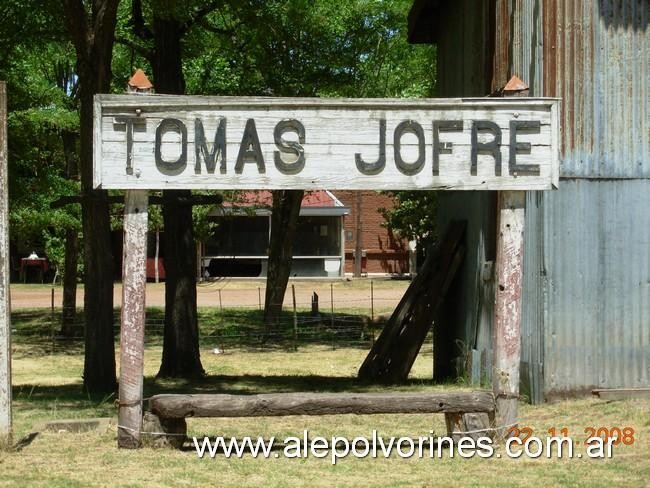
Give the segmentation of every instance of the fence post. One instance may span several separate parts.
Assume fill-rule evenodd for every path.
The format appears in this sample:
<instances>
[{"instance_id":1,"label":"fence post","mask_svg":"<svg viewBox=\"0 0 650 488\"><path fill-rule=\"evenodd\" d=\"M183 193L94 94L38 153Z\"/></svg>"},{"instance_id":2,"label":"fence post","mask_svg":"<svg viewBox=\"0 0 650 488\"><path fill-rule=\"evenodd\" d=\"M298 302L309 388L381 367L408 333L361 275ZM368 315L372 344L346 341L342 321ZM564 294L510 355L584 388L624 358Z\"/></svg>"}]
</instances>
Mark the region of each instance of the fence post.
<instances>
[{"instance_id":1,"label":"fence post","mask_svg":"<svg viewBox=\"0 0 650 488\"><path fill-rule=\"evenodd\" d=\"M221 290L221 289L218 290L219 302L220 312L223 313L222 297Z\"/></svg>"},{"instance_id":2,"label":"fence post","mask_svg":"<svg viewBox=\"0 0 650 488\"><path fill-rule=\"evenodd\" d=\"M370 323L371 328L370 332L372 345L374 345L375 341L374 315L374 284L372 280L370 281L371 291L371 325Z\"/></svg>"},{"instance_id":3,"label":"fence post","mask_svg":"<svg viewBox=\"0 0 650 488\"><path fill-rule=\"evenodd\" d=\"M11 404L12 400L11 379L11 333L9 275L10 271L9 258L9 235L8 200L8 185L6 103L6 82L0 82L0 449L12 447L12 419Z\"/></svg>"},{"instance_id":4,"label":"fence post","mask_svg":"<svg viewBox=\"0 0 650 488\"><path fill-rule=\"evenodd\" d=\"M52 285L51 292L51 297L50 320L50 328L51 350L51 354L54 354L55 348L55 305L55 295L54 288Z\"/></svg>"},{"instance_id":5,"label":"fence post","mask_svg":"<svg viewBox=\"0 0 650 488\"><path fill-rule=\"evenodd\" d=\"M314 318L319 316L319 299L318 294L314 291L312 296L311 299L311 314Z\"/></svg>"},{"instance_id":6,"label":"fence post","mask_svg":"<svg viewBox=\"0 0 650 488\"><path fill-rule=\"evenodd\" d=\"M335 330L334 329L334 300L333 289L333 285L331 282L330 286L330 290L331 312L331 326L332 342L331 340L332 350L336 349L335 348L334 339Z\"/></svg>"},{"instance_id":7,"label":"fence post","mask_svg":"<svg viewBox=\"0 0 650 488\"><path fill-rule=\"evenodd\" d=\"M371 321L374 322L374 285L372 279L370 283L371 287Z\"/></svg>"},{"instance_id":8,"label":"fence post","mask_svg":"<svg viewBox=\"0 0 650 488\"><path fill-rule=\"evenodd\" d=\"M262 310L261 290L261 289L262 288L258 287L258 298L259 310Z\"/></svg>"},{"instance_id":9,"label":"fence post","mask_svg":"<svg viewBox=\"0 0 650 488\"><path fill-rule=\"evenodd\" d=\"M294 351L297 351L298 331L298 326L297 313L296 302L295 287L292 283L291 288L292 286L293 309L293 335L294 347Z\"/></svg>"},{"instance_id":10,"label":"fence post","mask_svg":"<svg viewBox=\"0 0 650 488\"><path fill-rule=\"evenodd\" d=\"M330 284L331 306L331 326L333 329L334 325L334 301L333 288L333 284Z\"/></svg>"}]
</instances>

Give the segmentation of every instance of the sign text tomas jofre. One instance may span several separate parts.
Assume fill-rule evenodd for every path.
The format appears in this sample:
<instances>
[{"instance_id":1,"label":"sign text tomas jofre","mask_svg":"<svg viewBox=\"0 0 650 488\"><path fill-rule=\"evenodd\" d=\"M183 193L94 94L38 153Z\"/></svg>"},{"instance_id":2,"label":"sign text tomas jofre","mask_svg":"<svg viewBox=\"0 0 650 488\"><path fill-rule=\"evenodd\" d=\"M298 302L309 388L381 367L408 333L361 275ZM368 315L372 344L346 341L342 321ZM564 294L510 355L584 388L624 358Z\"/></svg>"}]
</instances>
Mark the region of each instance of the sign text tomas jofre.
<instances>
[{"instance_id":1,"label":"sign text tomas jofre","mask_svg":"<svg viewBox=\"0 0 650 488\"><path fill-rule=\"evenodd\" d=\"M108 189L318 189L412 189L541 190L556 187L559 175L558 160L558 100L533 98L433 99L322 99L109 95L98 95L95 100L95 186Z\"/></svg>"}]
</instances>

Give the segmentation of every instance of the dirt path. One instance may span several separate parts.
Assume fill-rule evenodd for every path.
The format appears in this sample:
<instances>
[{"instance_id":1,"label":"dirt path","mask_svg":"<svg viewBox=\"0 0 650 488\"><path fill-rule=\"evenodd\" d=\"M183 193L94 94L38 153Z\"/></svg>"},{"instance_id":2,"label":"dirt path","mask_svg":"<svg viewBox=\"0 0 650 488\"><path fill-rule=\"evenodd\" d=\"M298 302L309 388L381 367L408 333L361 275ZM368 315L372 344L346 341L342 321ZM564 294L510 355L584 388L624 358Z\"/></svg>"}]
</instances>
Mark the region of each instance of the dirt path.
<instances>
[{"instance_id":1,"label":"dirt path","mask_svg":"<svg viewBox=\"0 0 650 488\"><path fill-rule=\"evenodd\" d=\"M371 300L371 280L363 279L355 281L337 281L333 282L310 280L291 281L285 298L285 306L292 306L291 285L295 285L297 308L309 308L311 304L311 296L315 291L318 295L320 308L324 311L329 310L331 305L331 293L334 292L334 309L366 309L370 312ZM264 303L265 281L225 280L201 283L197 287L197 302L199 307L220 307L220 302L224 308L235 307L256 307ZM46 308L51 306L52 287L47 285L27 285L17 284L11 286L11 309ZM373 280L374 310L378 313L393 309L399 301L408 285L409 281L383 280ZM164 284L147 283L147 306L164 306ZM57 285L54 289L54 306L60 308L62 303L62 288ZM116 283L114 289L114 303L117 308L121 303L121 284ZM83 290L80 286L77 295L77 307L83 306Z\"/></svg>"}]
</instances>

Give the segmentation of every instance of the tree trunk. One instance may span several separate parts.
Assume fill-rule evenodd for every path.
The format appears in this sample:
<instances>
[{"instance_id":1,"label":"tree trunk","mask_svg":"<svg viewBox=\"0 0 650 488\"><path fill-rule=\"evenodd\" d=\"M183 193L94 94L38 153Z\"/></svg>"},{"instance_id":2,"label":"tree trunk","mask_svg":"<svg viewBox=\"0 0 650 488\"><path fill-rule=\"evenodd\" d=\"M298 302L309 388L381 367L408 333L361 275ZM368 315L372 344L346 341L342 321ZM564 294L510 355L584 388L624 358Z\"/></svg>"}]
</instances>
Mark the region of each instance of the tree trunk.
<instances>
[{"instance_id":1,"label":"tree trunk","mask_svg":"<svg viewBox=\"0 0 650 488\"><path fill-rule=\"evenodd\" d=\"M271 221L271 230L264 314L265 341L269 339L270 335L278 327L285 293L292 265L292 250L301 204L304 194L304 190L279 190L273 192L273 205Z\"/></svg>"},{"instance_id":2,"label":"tree trunk","mask_svg":"<svg viewBox=\"0 0 650 488\"><path fill-rule=\"evenodd\" d=\"M154 263L155 277L155 283L159 283L160 276L159 269L159 265L160 243L160 231L156 229L155 234L155 259Z\"/></svg>"},{"instance_id":3,"label":"tree trunk","mask_svg":"<svg viewBox=\"0 0 650 488\"><path fill-rule=\"evenodd\" d=\"M66 337L71 337L74 332L73 328L76 317L77 270L79 245L78 240L78 232L74 229L66 229L65 258L63 280L63 294L61 334Z\"/></svg>"},{"instance_id":4,"label":"tree trunk","mask_svg":"<svg viewBox=\"0 0 650 488\"><path fill-rule=\"evenodd\" d=\"M79 246L77 229L71 228L66 229L65 256L63 279L63 303L61 328L60 333L66 337L71 337L74 333L73 329L76 316L77 267ZM66 176L70 179L78 179L78 171L77 134L73 132L65 131L61 135L62 139L66 164Z\"/></svg>"},{"instance_id":5,"label":"tree trunk","mask_svg":"<svg viewBox=\"0 0 650 488\"><path fill-rule=\"evenodd\" d=\"M85 271L84 275L85 351L83 381L84 389L89 393L103 393L114 392L116 388L115 352L113 332L113 269L110 230L109 202L107 192L93 189L93 97L95 93L106 93L110 91L112 55L118 0L95 0L92 4L92 11L90 15L86 11L85 2L78 0L66 0L63 6L68 29L76 50L80 100L80 169L83 199L82 214Z\"/></svg>"},{"instance_id":6,"label":"tree trunk","mask_svg":"<svg viewBox=\"0 0 650 488\"><path fill-rule=\"evenodd\" d=\"M164 191L163 196L163 217L165 224L165 269L166 273L165 290L165 319L162 361L158 376L165 377L196 378L205 374L200 359L196 297L196 280L194 273L196 260L192 224L191 203L177 201L179 196L189 198L191 191Z\"/></svg>"},{"instance_id":7,"label":"tree trunk","mask_svg":"<svg viewBox=\"0 0 650 488\"><path fill-rule=\"evenodd\" d=\"M162 361L158 376L167 377L193 378L203 376L204 372L200 358L196 294L196 248L193 233L192 210L191 204L178 202L179 197L184 197L187 202L191 196L191 191L165 190L163 194L163 217L165 236L165 317ZM182 67L182 52L181 47L182 27L180 22L175 19L154 17L154 55L153 59L154 85L157 92L167 94L184 94L185 85Z\"/></svg>"},{"instance_id":8,"label":"tree trunk","mask_svg":"<svg viewBox=\"0 0 650 488\"><path fill-rule=\"evenodd\" d=\"M81 117L81 131L82 191L83 195L82 218L84 241L84 286L85 351L83 379L85 390L91 393L106 393L115 391L117 385L113 325L113 265L111 243L109 206L107 191L103 190L92 190L92 147L93 135L92 126L92 93L82 96Z\"/></svg>"}]
</instances>

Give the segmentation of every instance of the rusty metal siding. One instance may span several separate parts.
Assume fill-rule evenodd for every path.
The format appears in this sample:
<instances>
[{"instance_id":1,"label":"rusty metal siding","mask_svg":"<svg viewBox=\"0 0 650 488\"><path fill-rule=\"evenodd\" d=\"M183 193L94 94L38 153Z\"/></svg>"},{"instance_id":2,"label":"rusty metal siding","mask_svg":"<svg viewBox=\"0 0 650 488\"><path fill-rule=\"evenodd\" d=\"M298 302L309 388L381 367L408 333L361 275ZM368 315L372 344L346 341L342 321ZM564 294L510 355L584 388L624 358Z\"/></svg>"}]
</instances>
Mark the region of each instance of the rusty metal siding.
<instances>
[{"instance_id":1,"label":"rusty metal siding","mask_svg":"<svg viewBox=\"0 0 650 488\"><path fill-rule=\"evenodd\" d=\"M534 405L544 402L544 356L545 338L544 334L545 312L547 308L545 271L543 259L544 251L543 243L545 226L544 213L544 204L545 192L527 192L526 211L524 234L524 264L522 318L521 330L522 340L520 381L521 385L521 391Z\"/></svg>"},{"instance_id":2,"label":"rusty metal siding","mask_svg":"<svg viewBox=\"0 0 650 488\"><path fill-rule=\"evenodd\" d=\"M562 182L561 190L545 196L544 239L544 267L546 274L548 299L545 336L545 389L547 398L582 392L594 387L647 387L650 383L650 211L650 180L599 180L577 179Z\"/></svg>"},{"instance_id":3,"label":"rusty metal siding","mask_svg":"<svg viewBox=\"0 0 650 488\"><path fill-rule=\"evenodd\" d=\"M593 178L650 178L650 2L646 0L601 0L595 1L549 0L544 3L544 60L544 95L562 97L562 154L561 176ZM533 14L526 12L526 18Z\"/></svg>"},{"instance_id":4,"label":"rusty metal siding","mask_svg":"<svg viewBox=\"0 0 650 488\"><path fill-rule=\"evenodd\" d=\"M563 99L561 173L560 189L552 192L529 192L527 199L522 326L522 389L533 402L589 391L591 387L637 387L650 385L650 2L646 0L499 0L491 2L460 2L440 8L438 24L448 26L437 32L440 80L438 96L477 96L503 85L515 73L531 86L531 95L556 96ZM488 288L476 279L490 243L489 216L494 207L480 196L458 196L441 193L440 222L452 216L468 218L472 231L468 233L469 253L459 286L466 287L453 322L459 337L469 340L476 331L475 349L490 349L491 317L485 317L486 307L480 301ZM494 55L484 68L486 45Z\"/></svg>"},{"instance_id":5,"label":"rusty metal siding","mask_svg":"<svg viewBox=\"0 0 650 488\"><path fill-rule=\"evenodd\" d=\"M516 75L526 82L530 88L530 96L543 96L542 60L543 56L543 11L545 3L541 0L498 0L496 7L496 47L494 59L494 75L493 90L505 85L512 76Z\"/></svg>"},{"instance_id":6,"label":"rusty metal siding","mask_svg":"<svg viewBox=\"0 0 650 488\"><path fill-rule=\"evenodd\" d=\"M497 24L502 25L501 46L496 45L494 78L500 81L516 73L531 85L531 94L562 97L563 101L561 182L559 191L528 195L526 216L524 298L522 321L522 389L534 403L550 398L588 391L592 387L629 387L650 385L650 291L640 284L648 281L648 226L650 183L649 141L650 31L648 16L650 2L635 0L576 2L569 0L538 1L502 0L497 3Z\"/></svg>"},{"instance_id":7,"label":"rusty metal siding","mask_svg":"<svg viewBox=\"0 0 650 488\"><path fill-rule=\"evenodd\" d=\"M650 152L650 3L646 0L601 0L590 2L577 2L570 0L547 0L543 8L543 48L541 94L562 97L562 145L560 190L543 195L543 239L530 242L528 251L535 254L535 246L541 247L542 267L538 287L532 286L526 292L526 300L532 303L539 300L539 286L543 289L545 314L537 319L544 333L539 342L543 349L544 398L551 398L585 392L592 387L636 387L650 384Z\"/></svg>"}]
</instances>

